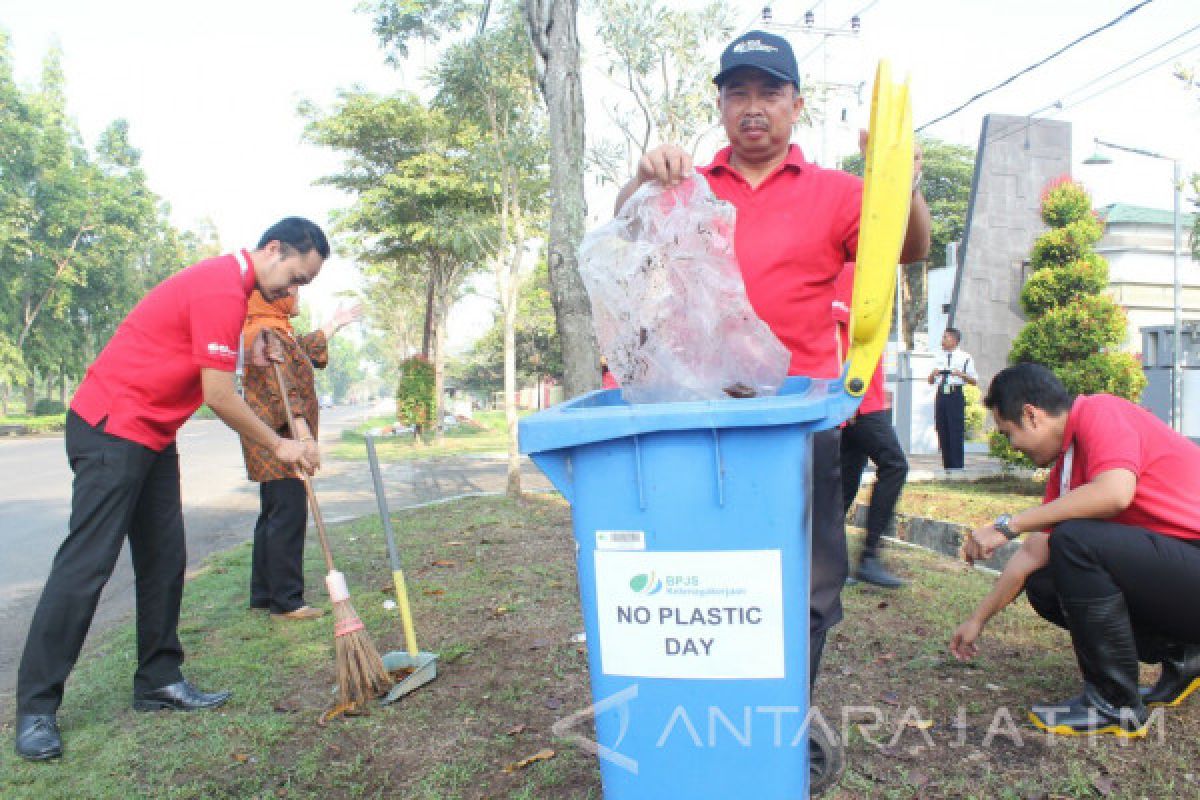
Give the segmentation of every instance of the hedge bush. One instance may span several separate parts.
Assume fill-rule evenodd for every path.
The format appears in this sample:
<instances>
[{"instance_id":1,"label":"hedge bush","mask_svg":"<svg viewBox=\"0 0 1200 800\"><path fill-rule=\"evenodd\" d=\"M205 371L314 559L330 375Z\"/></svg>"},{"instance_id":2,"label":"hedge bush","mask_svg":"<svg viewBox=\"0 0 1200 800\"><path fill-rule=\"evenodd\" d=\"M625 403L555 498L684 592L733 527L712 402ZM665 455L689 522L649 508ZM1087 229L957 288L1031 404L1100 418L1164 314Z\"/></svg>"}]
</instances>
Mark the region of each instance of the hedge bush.
<instances>
[{"instance_id":1,"label":"hedge bush","mask_svg":"<svg viewBox=\"0 0 1200 800\"><path fill-rule=\"evenodd\" d=\"M1146 381L1137 358L1119 350L1126 337L1127 319L1124 312L1105 291L1108 283L1108 264L1092 248L1103 234L1103 227L1093 211L1090 197L1081 185L1065 177L1049 184L1042 194L1041 217L1050 228L1034 242L1031 257L1032 273L1027 279L1019 300L1029 321L1014 340L1009 355L1009 363L1034 362L1051 368L1070 392L1078 394L1109 393L1137 402ZM1010 447L1005 437L993 432L990 438L990 451L1012 465L1030 466L1030 462Z\"/></svg>"},{"instance_id":2,"label":"hedge bush","mask_svg":"<svg viewBox=\"0 0 1200 800\"><path fill-rule=\"evenodd\" d=\"M396 407L397 419L404 424L413 426L418 433L430 429L435 411L435 398L434 394L435 376L433 365L425 358L419 355L408 358L400 364L401 373L396 393Z\"/></svg>"}]
</instances>

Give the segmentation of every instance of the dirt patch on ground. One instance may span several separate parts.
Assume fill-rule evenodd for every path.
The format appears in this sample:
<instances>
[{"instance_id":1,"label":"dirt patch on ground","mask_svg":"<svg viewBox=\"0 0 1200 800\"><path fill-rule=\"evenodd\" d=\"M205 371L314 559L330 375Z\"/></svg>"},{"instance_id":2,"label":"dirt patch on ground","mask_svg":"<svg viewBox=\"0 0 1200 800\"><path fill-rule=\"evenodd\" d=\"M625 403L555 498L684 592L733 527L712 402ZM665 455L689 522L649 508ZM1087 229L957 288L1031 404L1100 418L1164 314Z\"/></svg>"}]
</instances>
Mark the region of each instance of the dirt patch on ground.
<instances>
[{"instance_id":1,"label":"dirt patch on ground","mask_svg":"<svg viewBox=\"0 0 1200 800\"><path fill-rule=\"evenodd\" d=\"M440 651L439 678L394 705L365 717L334 721L316 734L325 739L331 770L320 772L303 790L324 797L348 796L337 767L354 765L353 782L394 797L474 799L517 796L528 789L530 797L598 797L599 774L591 759L555 741L550 729L556 720L589 703L585 648L572 637L581 630L568 511L558 500L532 496L519 504L470 500L437 509L395 515L395 525L403 547L420 647ZM304 686L289 711L310 717L328 706L328 684L323 677ZM392 595L390 582L376 581L360 588L372 604ZM302 738L274 754L284 762L308 754L312 745ZM553 757L518 769L510 766L549 749ZM401 642L391 637L379 649L401 649ZM277 796L287 796L287 784L278 787Z\"/></svg>"}]
</instances>

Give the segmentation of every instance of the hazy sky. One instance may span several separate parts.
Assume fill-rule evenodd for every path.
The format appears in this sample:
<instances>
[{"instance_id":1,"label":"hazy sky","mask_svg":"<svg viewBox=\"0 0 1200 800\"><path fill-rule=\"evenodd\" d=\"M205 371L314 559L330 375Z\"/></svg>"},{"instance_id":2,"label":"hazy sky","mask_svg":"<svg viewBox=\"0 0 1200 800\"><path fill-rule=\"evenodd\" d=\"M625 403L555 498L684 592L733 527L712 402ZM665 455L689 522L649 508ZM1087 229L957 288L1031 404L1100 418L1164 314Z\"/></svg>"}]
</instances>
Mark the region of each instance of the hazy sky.
<instances>
[{"instance_id":1,"label":"hazy sky","mask_svg":"<svg viewBox=\"0 0 1200 800\"><path fill-rule=\"evenodd\" d=\"M18 80L28 87L36 82L42 57L54 41L63 48L70 110L90 146L110 120L126 117L153 189L173 205L175 223L186 228L205 216L216 221L225 247L253 245L263 229L280 216L300 213L325 224L330 210L346 204L346 197L311 183L338 167L334 154L301 143L302 123L294 111L301 98L330 106L338 90L358 84L380 92L419 87L420 71L437 53L417 45L411 66L401 73L384 65L367 16L354 12L357 0L212 0L202 4L152 0L4 0L0 24L11 35ZM912 70L915 122L926 122L1136 4L1136 0L818 0L812 5L772 2L775 22L798 22L806 8L813 8L820 26L844 27L853 13L862 12L859 36L823 39L800 32L790 33L806 74L852 85L865 80L865 103L877 58L887 56L898 71ZM1200 60L1200 30L1190 32L1142 61L1076 93L1069 92L1200 24L1200 4L1193 0L1156 0L1118 25L928 131L939 138L976 146L983 113L1028 114L1061 99L1068 105L1180 52L1179 62ZM1092 136L1185 157L1188 170L1199 169L1200 93L1186 94L1168 63L1054 117L1073 122L1076 163L1090 153ZM1135 156L1120 156L1107 168L1077 167L1075 172L1093 191L1097 204L1119 201L1171 208L1170 165ZM853 146L852 132L865 125L868 108L847 94L836 101L847 113L847 124L831 128L825 140L830 158ZM353 282L354 266L334 259L308 294L315 301ZM596 98L611 90L592 59L585 76L592 133L604 124ZM455 329L465 332L486 323L486 305L476 302L456 311ZM762 2L732 3L742 24L757 26ZM802 131L798 138L813 157L819 154L821 137L817 131ZM592 203L594 218L607 216L606 199Z\"/></svg>"}]
</instances>

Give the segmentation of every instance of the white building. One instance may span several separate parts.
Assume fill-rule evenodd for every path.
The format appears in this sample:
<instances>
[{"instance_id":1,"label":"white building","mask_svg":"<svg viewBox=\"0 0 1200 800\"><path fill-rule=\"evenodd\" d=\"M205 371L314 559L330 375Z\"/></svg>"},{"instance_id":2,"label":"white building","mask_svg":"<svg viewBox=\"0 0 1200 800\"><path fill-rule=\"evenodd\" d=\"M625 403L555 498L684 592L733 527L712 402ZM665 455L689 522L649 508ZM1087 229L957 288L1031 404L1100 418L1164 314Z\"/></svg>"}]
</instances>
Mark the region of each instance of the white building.
<instances>
[{"instance_id":1,"label":"white building","mask_svg":"<svg viewBox=\"0 0 1200 800\"><path fill-rule=\"evenodd\" d=\"M1172 324L1174 304L1174 270L1171 250L1173 241L1173 211L1117 203L1099 208L1097 212L1105 226L1105 233L1094 249L1109 263L1109 290L1115 301L1126 310L1129 326L1124 349L1140 355L1142 347L1141 327ZM1182 315L1185 320L1200 318L1200 264L1191 258L1189 240L1196 214L1183 214L1179 265L1182 288Z\"/></svg>"}]
</instances>

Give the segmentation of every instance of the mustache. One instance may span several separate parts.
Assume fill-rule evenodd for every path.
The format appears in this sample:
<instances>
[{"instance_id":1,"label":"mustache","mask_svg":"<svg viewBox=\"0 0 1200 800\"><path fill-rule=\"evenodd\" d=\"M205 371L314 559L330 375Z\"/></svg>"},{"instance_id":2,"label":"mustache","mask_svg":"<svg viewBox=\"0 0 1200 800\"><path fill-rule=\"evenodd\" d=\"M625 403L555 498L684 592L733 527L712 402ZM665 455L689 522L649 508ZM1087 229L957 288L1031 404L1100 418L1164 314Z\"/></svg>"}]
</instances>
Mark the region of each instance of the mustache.
<instances>
[{"instance_id":1,"label":"mustache","mask_svg":"<svg viewBox=\"0 0 1200 800\"><path fill-rule=\"evenodd\" d=\"M766 130L768 126L766 118L761 116L757 116L743 117L739 122L739 130Z\"/></svg>"}]
</instances>

